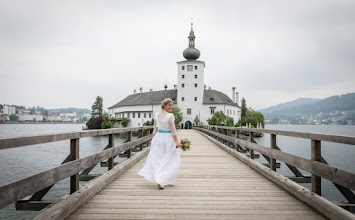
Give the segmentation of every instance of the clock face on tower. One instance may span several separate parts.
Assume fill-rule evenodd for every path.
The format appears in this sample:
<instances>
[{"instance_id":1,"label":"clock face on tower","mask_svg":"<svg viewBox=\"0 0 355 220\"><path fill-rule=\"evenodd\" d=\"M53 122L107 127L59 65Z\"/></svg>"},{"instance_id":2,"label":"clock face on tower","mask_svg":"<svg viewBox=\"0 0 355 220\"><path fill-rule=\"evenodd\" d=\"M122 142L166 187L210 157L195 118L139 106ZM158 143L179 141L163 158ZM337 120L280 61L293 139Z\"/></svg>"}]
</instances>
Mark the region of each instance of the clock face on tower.
<instances>
[{"instance_id":1,"label":"clock face on tower","mask_svg":"<svg viewBox=\"0 0 355 220\"><path fill-rule=\"evenodd\" d=\"M187 71L193 71L193 65L187 65Z\"/></svg>"}]
</instances>

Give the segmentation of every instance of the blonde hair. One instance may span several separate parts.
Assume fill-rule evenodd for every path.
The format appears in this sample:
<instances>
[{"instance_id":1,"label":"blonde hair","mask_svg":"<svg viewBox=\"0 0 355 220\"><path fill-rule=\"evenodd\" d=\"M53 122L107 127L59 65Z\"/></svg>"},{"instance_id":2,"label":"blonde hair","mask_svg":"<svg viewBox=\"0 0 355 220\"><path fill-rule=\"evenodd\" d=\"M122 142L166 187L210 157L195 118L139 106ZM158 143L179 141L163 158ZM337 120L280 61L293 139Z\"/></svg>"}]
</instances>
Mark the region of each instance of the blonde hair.
<instances>
[{"instance_id":1,"label":"blonde hair","mask_svg":"<svg viewBox=\"0 0 355 220\"><path fill-rule=\"evenodd\" d=\"M173 102L173 100L169 98L166 98L162 100L161 104L161 108L164 109L167 104L168 106L168 103Z\"/></svg>"}]
</instances>

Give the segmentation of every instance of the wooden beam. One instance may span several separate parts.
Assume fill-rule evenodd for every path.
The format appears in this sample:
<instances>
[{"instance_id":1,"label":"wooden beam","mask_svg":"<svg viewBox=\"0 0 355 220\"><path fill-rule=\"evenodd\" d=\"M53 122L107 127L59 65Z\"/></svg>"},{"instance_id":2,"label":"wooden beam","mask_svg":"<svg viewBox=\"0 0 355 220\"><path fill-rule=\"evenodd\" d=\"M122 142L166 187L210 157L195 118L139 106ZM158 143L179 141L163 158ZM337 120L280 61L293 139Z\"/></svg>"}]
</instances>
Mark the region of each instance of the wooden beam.
<instances>
[{"instance_id":1,"label":"wooden beam","mask_svg":"<svg viewBox=\"0 0 355 220\"><path fill-rule=\"evenodd\" d=\"M275 149L276 147L276 136L275 134L271 134L270 137L270 148ZM272 158L270 158L270 168L275 171L276 171L276 160Z\"/></svg>"},{"instance_id":2,"label":"wooden beam","mask_svg":"<svg viewBox=\"0 0 355 220\"><path fill-rule=\"evenodd\" d=\"M320 162L321 160L321 142L318 140L311 140L311 160ZM314 192L318 194L319 195L321 195L321 177L316 175L312 173L311 179L312 187L312 192Z\"/></svg>"},{"instance_id":3,"label":"wooden beam","mask_svg":"<svg viewBox=\"0 0 355 220\"><path fill-rule=\"evenodd\" d=\"M112 148L114 145L114 134L109 134L109 141L108 148ZM114 166L114 157L110 157L108 160L108 170L112 169Z\"/></svg>"},{"instance_id":4,"label":"wooden beam","mask_svg":"<svg viewBox=\"0 0 355 220\"><path fill-rule=\"evenodd\" d=\"M70 142L70 161L74 161L78 159L79 159L79 138L75 138L77 139L71 139ZM71 176L70 177L70 195L79 189L79 172L78 172Z\"/></svg>"},{"instance_id":5,"label":"wooden beam","mask_svg":"<svg viewBox=\"0 0 355 220\"><path fill-rule=\"evenodd\" d=\"M103 135L114 134L125 133L129 131L138 131L144 127L135 127L133 128L124 128L102 129L90 130L79 132L72 132L52 134L42 135L29 136L10 138L0 138L0 150L5 149L19 147L32 145L37 144L53 142L78 138L87 137L99 136ZM143 128L153 128L153 126L146 126Z\"/></svg>"}]
</instances>

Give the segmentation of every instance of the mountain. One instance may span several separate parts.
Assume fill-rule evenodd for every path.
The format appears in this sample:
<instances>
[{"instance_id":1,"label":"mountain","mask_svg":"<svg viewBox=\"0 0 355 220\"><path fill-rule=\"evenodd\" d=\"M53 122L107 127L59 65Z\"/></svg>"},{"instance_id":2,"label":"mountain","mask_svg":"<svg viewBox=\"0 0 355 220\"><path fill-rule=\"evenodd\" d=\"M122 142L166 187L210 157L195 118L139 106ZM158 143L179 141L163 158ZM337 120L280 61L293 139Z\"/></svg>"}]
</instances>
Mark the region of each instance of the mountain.
<instances>
[{"instance_id":1,"label":"mountain","mask_svg":"<svg viewBox=\"0 0 355 220\"><path fill-rule=\"evenodd\" d=\"M321 112L347 111L351 111L355 110L355 93L347 93L349 94L344 94L340 96L333 96L323 99L300 98L290 102L280 104L266 108L257 110L266 115L282 115L305 114L315 114Z\"/></svg>"},{"instance_id":2,"label":"mountain","mask_svg":"<svg viewBox=\"0 0 355 220\"><path fill-rule=\"evenodd\" d=\"M299 98L295 100L290 102L282 103L277 105L262 109L257 110L263 113L264 114L271 113L282 113L283 111L287 111L287 109L293 108L304 105L308 104L312 104L317 102L322 99L304 98Z\"/></svg>"}]
</instances>

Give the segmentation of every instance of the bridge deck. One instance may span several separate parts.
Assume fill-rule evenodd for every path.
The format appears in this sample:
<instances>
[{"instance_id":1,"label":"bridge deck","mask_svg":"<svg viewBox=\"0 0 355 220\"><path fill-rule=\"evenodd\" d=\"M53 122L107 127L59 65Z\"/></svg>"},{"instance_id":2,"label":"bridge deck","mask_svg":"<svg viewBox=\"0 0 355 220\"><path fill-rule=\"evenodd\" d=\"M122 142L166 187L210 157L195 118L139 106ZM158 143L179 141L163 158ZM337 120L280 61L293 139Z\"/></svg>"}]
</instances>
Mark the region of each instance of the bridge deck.
<instances>
[{"instance_id":1,"label":"bridge deck","mask_svg":"<svg viewBox=\"0 0 355 220\"><path fill-rule=\"evenodd\" d=\"M192 141L192 150L188 152L181 152L181 165L175 186L168 186L163 190L158 190L156 184L149 182L136 173L143 167L147 157L143 158L91 199L91 200L73 213L68 219L169 219L173 218L192 219L310 219L325 219L319 213L245 164L226 152L194 130L178 130L178 138L187 137Z\"/></svg>"}]
</instances>

